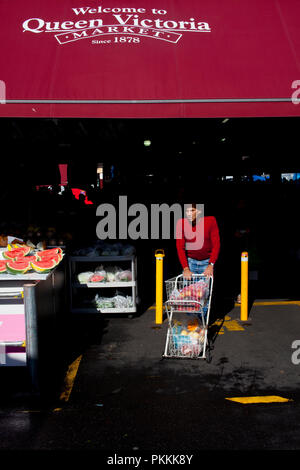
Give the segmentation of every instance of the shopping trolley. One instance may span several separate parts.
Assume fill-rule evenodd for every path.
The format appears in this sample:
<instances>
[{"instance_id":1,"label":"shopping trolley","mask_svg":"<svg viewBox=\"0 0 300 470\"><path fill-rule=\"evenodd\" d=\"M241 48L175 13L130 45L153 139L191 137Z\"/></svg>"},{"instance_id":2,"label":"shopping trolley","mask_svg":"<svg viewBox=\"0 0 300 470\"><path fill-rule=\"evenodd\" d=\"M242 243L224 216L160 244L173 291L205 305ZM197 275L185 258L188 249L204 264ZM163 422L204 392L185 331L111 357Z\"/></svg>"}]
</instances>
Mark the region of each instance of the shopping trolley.
<instances>
[{"instance_id":1,"label":"shopping trolley","mask_svg":"<svg viewBox=\"0 0 300 470\"><path fill-rule=\"evenodd\" d=\"M202 274L193 274L190 280L185 279L182 274L165 282L167 297L165 307L168 319L168 325L165 348L163 357L172 358L188 358L195 359L202 358L207 359L206 351L208 343L208 326L211 302L213 283L213 276L208 277Z\"/></svg>"}]
</instances>

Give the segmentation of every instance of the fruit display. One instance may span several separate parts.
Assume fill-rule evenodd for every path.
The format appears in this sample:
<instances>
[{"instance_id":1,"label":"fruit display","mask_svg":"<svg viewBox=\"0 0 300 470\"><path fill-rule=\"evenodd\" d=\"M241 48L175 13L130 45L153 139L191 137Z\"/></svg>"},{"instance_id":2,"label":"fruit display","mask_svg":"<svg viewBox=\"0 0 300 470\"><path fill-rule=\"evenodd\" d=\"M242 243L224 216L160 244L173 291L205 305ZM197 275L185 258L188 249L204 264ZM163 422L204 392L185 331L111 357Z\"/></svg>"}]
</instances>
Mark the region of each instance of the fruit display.
<instances>
[{"instance_id":1,"label":"fruit display","mask_svg":"<svg viewBox=\"0 0 300 470\"><path fill-rule=\"evenodd\" d=\"M2 255L4 259L0 260L0 273L17 274L24 274L29 272L48 273L60 263L64 255L62 249L58 247L42 250L35 249L28 245L20 245L8 245L7 250L2 252Z\"/></svg>"},{"instance_id":2,"label":"fruit display","mask_svg":"<svg viewBox=\"0 0 300 470\"><path fill-rule=\"evenodd\" d=\"M79 283L84 284L90 282L125 282L132 281L132 274L130 270L126 269L125 270L116 266L109 266L105 268L101 265L96 268L94 272L89 271L80 273L77 276Z\"/></svg>"}]
</instances>

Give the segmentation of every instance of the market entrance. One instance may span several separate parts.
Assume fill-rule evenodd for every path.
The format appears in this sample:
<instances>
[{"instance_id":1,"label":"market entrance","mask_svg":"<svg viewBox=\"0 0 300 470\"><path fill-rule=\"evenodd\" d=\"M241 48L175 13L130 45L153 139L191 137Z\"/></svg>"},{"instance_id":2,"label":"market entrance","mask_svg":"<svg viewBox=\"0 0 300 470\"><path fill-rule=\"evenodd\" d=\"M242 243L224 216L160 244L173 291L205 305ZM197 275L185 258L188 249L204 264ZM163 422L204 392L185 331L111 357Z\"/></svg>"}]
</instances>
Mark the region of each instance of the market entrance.
<instances>
[{"instance_id":1,"label":"market entrance","mask_svg":"<svg viewBox=\"0 0 300 470\"><path fill-rule=\"evenodd\" d=\"M1 139L16 157L13 162L14 184L9 180L2 181L2 235L8 231L36 242L46 238L48 245L66 245L68 249L79 248L95 242L97 225L96 208L102 203L112 203L118 210L119 196L127 196L128 205L138 203L145 205L184 202L194 198L205 205L205 212L216 216L221 234L220 272L228 273L224 279L228 296L233 295L239 281L240 267L240 252L246 248L249 253L250 280L256 286L256 295L260 298L280 297L289 298L296 296L299 265L298 231L296 221L296 207L299 195L299 177L294 140L300 118L165 119L141 120L115 119L7 119L1 121ZM163 247L167 253L165 267L167 277L179 271L174 239L142 239L125 241L137 247L139 255L138 271L142 286L146 286L143 298L147 302L153 302L154 284L154 250ZM12 161L8 160L1 166L9 172ZM282 276L279 272L289 272L288 276Z\"/></svg>"}]
</instances>

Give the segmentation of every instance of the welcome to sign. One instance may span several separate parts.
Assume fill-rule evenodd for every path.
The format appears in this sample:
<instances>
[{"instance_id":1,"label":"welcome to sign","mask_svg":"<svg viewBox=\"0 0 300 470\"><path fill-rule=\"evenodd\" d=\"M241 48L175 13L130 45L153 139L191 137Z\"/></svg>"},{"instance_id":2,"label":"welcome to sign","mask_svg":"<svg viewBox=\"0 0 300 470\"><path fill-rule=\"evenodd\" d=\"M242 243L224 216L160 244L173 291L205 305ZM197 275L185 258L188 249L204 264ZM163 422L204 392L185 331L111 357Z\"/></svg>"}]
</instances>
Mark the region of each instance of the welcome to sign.
<instances>
[{"instance_id":1,"label":"welcome to sign","mask_svg":"<svg viewBox=\"0 0 300 470\"><path fill-rule=\"evenodd\" d=\"M144 8L113 7L111 8L99 6L98 8L84 7L72 8L73 15L80 18L73 20L68 19L49 21L42 18L28 18L22 24L23 32L28 32L36 34L47 32L53 32L59 44L64 44L84 39L116 34L127 34L135 36L146 36L154 39L158 39L173 43L177 43L182 36L181 32L191 31L196 32L211 32L211 28L208 22L196 20L193 16L188 19L166 19L167 10L151 8L147 10ZM83 15L87 19L81 19Z\"/></svg>"}]
</instances>

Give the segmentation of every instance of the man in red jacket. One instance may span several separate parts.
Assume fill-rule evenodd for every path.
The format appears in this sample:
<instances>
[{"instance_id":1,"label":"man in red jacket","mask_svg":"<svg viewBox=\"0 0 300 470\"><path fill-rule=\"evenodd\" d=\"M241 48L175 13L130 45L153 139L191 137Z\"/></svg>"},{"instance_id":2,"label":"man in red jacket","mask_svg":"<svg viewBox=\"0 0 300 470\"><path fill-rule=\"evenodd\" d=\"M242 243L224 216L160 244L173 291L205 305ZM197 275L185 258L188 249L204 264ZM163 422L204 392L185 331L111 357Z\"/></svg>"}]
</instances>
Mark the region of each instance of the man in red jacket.
<instances>
[{"instance_id":1,"label":"man in red jacket","mask_svg":"<svg viewBox=\"0 0 300 470\"><path fill-rule=\"evenodd\" d=\"M202 211L198 208L196 204L192 204L186 207L186 218L178 220L176 230L176 246L179 259L183 269L183 275L185 279L190 279L192 274L203 274L207 276L213 276L214 265L218 258L220 249L220 241L219 230L215 216L202 216Z\"/></svg>"}]
</instances>

